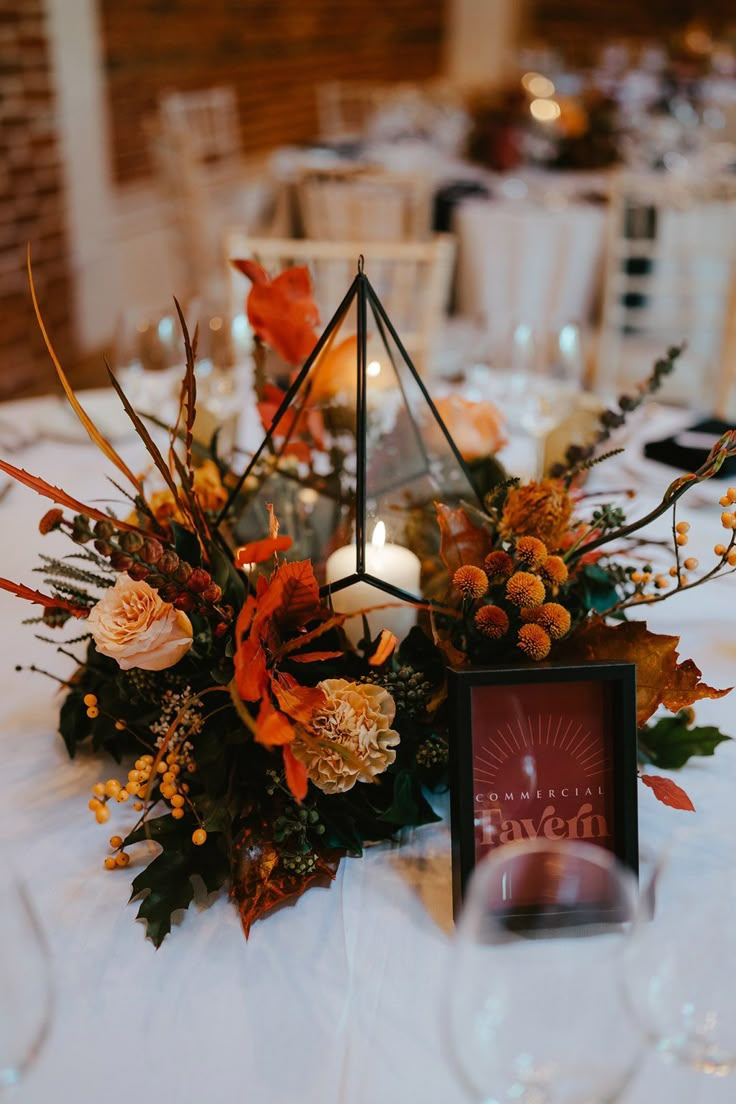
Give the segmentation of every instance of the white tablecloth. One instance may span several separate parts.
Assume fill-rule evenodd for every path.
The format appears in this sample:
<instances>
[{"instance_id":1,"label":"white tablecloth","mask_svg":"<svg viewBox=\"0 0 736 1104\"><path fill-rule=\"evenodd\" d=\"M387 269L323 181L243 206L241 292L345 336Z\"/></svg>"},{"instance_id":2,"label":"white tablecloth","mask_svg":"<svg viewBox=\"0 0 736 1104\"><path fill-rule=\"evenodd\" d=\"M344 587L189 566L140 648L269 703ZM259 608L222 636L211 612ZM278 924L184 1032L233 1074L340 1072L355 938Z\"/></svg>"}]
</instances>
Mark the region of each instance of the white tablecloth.
<instances>
[{"instance_id":1,"label":"white tablecloth","mask_svg":"<svg viewBox=\"0 0 736 1104\"><path fill-rule=\"evenodd\" d=\"M605 236L606 211L602 207L574 200L551 206L514 199L479 199L467 199L459 205L452 223L458 239L456 309L458 313L482 320L490 331L500 334L520 323L550 330L570 322L587 323L600 280Z\"/></svg>"},{"instance_id":2,"label":"white tablecloth","mask_svg":"<svg viewBox=\"0 0 736 1104\"><path fill-rule=\"evenodd\" d=\"M25 877L51 945L58 997L51 1037L16 1098L24 1104L158 1101L340 1104L447 1104L466 1100L453 1075L443 1043L444 971L448 948L449 892L449 834L446 823L413 832L405 849L385 845L371 849L363 860L345 859L332 888L311 890L296 904L256 924L246 944L235 909L221 896L207 909L190 907L157 953L134 921L135 906L126 903L136 860L126 872L101 869L108 836L128 819L123 809L106 826L97 826L86 806L93 781L119 773L114 766L84 752L71 764L55 729L59 698L41 675L13 672L14 664L36 662L65 674L67 662L20 624L28 608L3 592L0 596L0 627L4 639L0 736L3 762L0 839ZM733 580L722 580L651 611L651 626L683 632L683 654L693 656L714 686L734 682ZM0 505L4 537L0 573L33 584L37 552L69 551L60 534L41 538L36 526L46 504L22 487L14 487ZM91 446L41 442L14 455L28 470L63 485L83 501L118 495L103 479L103 466ZM653 1058L625 1099L627 1104L709 1104L734 1100L734 1084L663 1069ZM736 745L726 745L678 774L706 826L731 813L736 775ZM648 791L639 793L642 842L657 848L688 816L659 805ZM693 526L692 551L703 559L719 534L717 504ZM698 717L728 726L734 708L728 699L701 705ZM125 453L134 469L143 457L134 441ZM621 486L621 472L609 474Z\"/></svg>"}]
</instances>

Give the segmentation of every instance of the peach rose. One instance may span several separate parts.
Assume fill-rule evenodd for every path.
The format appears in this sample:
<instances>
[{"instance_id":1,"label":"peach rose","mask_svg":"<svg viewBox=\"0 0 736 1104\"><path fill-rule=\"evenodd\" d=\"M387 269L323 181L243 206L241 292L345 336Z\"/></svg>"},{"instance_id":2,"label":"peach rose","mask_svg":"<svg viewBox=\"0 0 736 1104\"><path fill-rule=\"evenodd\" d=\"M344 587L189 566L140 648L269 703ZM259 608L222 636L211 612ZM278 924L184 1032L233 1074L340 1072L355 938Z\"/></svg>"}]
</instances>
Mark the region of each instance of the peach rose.
<instances>
[{"instance_id":1,"label":"peach rose","mask_svg":"<svg viewBox=\"0 0 736 1104\"><path fill-rule=\"evenodd\" d=\"M161 599L157 591L144 581L134 581L124 572L90 612L87 621L97 649L100 653L116 660L122 670L137 668L152 671L164 670L176 664L192 645L193 632L191 623L186 614Z\"/></svg>"},{"instance_id":2,"label":"peach rose","mask_svg":"<svg viewBox=\"0 0 736 1104\"><path fill-rule=\"evenodd\" d=\"M452 395L434 400L437 410L463 458L468 462L495 454L507 443L503 431L503 417L491 401L472 402L457 395Z\"/></svg>"}]
</instances>

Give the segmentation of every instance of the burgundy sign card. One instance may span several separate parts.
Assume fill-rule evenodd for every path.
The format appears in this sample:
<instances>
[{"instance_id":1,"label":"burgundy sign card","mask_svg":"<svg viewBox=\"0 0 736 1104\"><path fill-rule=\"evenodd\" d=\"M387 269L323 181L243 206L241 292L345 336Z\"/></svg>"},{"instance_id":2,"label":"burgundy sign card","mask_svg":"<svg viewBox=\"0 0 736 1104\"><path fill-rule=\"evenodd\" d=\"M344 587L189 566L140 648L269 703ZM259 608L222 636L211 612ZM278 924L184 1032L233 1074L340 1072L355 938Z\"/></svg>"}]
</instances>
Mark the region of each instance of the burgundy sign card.
<instances>
[{"instance_id":1,"label":"burgundy sign card","mask_svg":"<svg viewBox=\"0 0 736 1104\"><path fill-rule=\"evenodd\" d=\"M637 863L635 666L630 664L590 664L586 665L451 671L453 858L455 901L457 907L472 867L490 851L517 840L541 839L589 841L609 849L635 870ZM532 874L516 886L508 907L524 911L545 904L538 897Z\"/></svg>"}]
</instances>

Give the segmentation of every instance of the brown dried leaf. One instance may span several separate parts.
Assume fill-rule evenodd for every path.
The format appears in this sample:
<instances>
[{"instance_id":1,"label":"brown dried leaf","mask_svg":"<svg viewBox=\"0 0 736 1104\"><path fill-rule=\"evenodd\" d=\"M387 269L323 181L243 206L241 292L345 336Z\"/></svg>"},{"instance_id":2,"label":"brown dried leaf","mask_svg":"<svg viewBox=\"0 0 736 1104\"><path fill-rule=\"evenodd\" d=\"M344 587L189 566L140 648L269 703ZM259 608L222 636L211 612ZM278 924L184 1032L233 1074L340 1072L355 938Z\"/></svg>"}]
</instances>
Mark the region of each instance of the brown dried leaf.
<instances>
[{"instance_id":1,"label":"brown dried leaf","mask_svg":"<svg viewBox=\"0 0 736 1104\"><path fill-rule=\"evenodd\" d=\"M281 630L298 629L317 617L321 609L318 586L310 560L282 564L272 577L271 586L277 597L277 605L274 616Z\"/></svg>"},{"instance_id":2,"label":"brown dried leaf","mask_svg":"<svg viewBox=\"0 0 736 1104\"><path fill-rule=\"evenodd\" d=\"M244 565L264 562L276 553L289 550L293 542L292 538L287 536L281 537L275 536L249 542L235 551L235 565L241 569Z\"/></svg>"},{"instance_id":3,"label":"brown dried leaf","mask_svg":"<svg viewBox=\"0 0 736 1104\"><path fill-rule=\"evenodd\" d=\"M676 711L701 699L722 697L730 691L714 689L701 681L701 672L691 659L678 664L678 651L679 637L652 633L642 621L623 622L615 626L609 625L597 617L579 626L557 657L568 659L635 663L637 682L637 720L639 727L645 724L661 704L672 711Z\"/></svg>"},{"instance_id":4,"label":"brown dried leaf","mask_svg":"<svg viewBox=\"0 0 736 1104\"><path fill-rule=\"evenodd\" d=\"M491 547L490 537L486 530L473 524L465 510L461 508L451 508L442 503L435 503L441 535L440 556L451 577L458 568L464 565L482 566L483 562Z\"/></svg>"},{"instance_id":5,"label":"brown dried leaf","mask_svg":"<svg viewBox=\"0 0 736 1104\"><path fill-rule=\"evenodd\" d=\"M294 721L307 727L311 725L314 713L323 707L325 702L325 693L318 687L309 687L301 685L287 675L282 674L279 679L273 679L271 685L280 709Z\"/></svg>"},{"instance_id":6,"label":"brown dried leaf","mask_svg":"<svg viewBox=\"0 0 736 1104\"><path fill-rule=\"evenodd\" d=\"M308 788L308 776L306 766L298 759L294 755L289 745L285 744L282 749L285 778L288 788L300 805L306 796Z\"/></svg>"},{"instance_id":7,"label":"brown dried leaf","mask_svg":"<svg viewBox=\"0 0 736 1104\"><path fill-rule=\"evenodd\" d=\"M732 688L715 689L701 682L701 672L692 659L687 659L677 666L662 699L662 704L669 710L674 713L705 697L713 699L722 697L729 693ZM692 696L695 689L696 695Z\"/></svg>"},{"instance_id":8,"label":"brown dried leaf","mask_svg":"<svg viewBox=\"0 0 736 1104\"><path fill-rule=\"evenodd\" d=\"M44 342L67 398L72 408L92 441L130 481L138 494L141 490L140 482L128 467L110 443L99 431L76 397L54 349L44 324L36 294L32 272L29 242L27 250L27 267L32 301L36 317Z\"/></svg>"},{"instance_id":9,"label":"brown dried leaf","mask_svg":"<svg viewBox=\"0 0 736 1104\"><path fill-rule=\"evenodd\" d=\"M263 838L250 828L244 834L236 848L234 864L232 893L238 905L242 923L247 939L253 922L268 912L284 904L293 903L312 885L328 885L334 879L340 859L340 853L319 856L316 869L311 875L296 877L282 870L279 863L279 854L272 842Z\"/></svg>"}]
</instances>

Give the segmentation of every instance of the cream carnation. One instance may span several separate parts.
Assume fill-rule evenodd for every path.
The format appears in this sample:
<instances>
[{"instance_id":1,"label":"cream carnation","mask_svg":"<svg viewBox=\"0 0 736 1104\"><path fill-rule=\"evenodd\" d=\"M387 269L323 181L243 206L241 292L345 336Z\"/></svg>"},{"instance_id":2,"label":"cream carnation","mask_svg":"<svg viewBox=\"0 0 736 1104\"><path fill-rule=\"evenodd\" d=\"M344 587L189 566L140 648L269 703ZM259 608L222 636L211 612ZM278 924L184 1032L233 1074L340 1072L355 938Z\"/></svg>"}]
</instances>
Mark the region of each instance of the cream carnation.
<instances>
[{"instance_id":1,"label":"cream carnation","mask_svg":"<svg viewBox=\"0 0 736 1104\"><path fill-rule=\"evenodd\" d=\"M391 728L396 709L395 703L389 692L377 685L357 683L342 679L327 679L318 684L326 700L312 719L312 728L319 745L297 740L292 745L293 754L306 766L309 780L325 793L332 794L348 791L358 781L369 782L395 761L396 753L393 749L400 741L399 733Z\"/></svg>"},{"instance_id":2,"label":"cream carnation","mask_svg":"<svg viewBox=\"0 0 736 1104\"><path fill-rule=\"evenodd\" d=\"M133 668L154 671L170 668L179 661L192 645L193 628L186 614L161 599L157 591L144 581L135 581L123 572L105 595L90 611L87 622L97 650L102 654L116 660L121 669L126 670Z\"/></svg>"}]
</instances>

